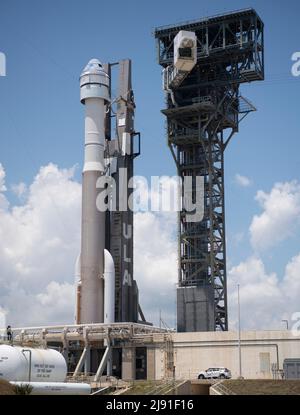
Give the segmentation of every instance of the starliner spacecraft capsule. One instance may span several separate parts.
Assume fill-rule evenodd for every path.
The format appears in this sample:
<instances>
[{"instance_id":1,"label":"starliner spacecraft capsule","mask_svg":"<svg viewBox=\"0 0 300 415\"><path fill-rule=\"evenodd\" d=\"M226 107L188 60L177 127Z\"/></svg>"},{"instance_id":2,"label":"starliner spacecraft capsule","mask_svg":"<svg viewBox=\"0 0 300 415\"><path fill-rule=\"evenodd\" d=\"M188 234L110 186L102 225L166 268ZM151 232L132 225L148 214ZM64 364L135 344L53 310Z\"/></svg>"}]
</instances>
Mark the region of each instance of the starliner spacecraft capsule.
<instances>
[{"instance_id":1,"label":"starliner spacecraft capsule","mask_svg":"<svg viewBox=\"0 0 300 415\"><path fill-rule=\"evenodd\" d=\"M110 79L99 60L91 59L80 75L80 102L85 105L85 130L84 153L84 163L82 179L82 213L81 236L81 253L76 262L75 273L78 279L77 284L77 293L76 320L78 324L112 322L114 321L114 304L115 276L113 258L105 248L105 228L106 212L98 209L96 203L98 194L104 189L97 189L97 182L105 173L104 157L105 137L105 115L106 107L110 100L109 87Z\"/></svg>"}]
</instances>

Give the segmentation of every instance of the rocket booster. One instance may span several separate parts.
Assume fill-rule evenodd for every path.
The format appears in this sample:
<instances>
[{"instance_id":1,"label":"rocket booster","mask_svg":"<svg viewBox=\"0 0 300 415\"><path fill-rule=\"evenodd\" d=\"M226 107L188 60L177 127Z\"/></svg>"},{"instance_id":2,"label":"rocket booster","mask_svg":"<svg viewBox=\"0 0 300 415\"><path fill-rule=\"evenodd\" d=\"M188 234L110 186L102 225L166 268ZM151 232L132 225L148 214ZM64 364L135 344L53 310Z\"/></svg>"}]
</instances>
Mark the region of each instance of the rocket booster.
<instances>
[{"instance_id":1,"label":"rocket booster","mask_svg":"<svg viewBox=\"0 0 300 415\"><path fill-rule=\"evenodd\" d=\"M110 80L101 63L96 59L91 59L80 76L80 99L85 107L85 130L84 153L84 164L82 178L82 212L81 235L81 253L77 261L75 274L79 275L79 281L77 287L77 314L76 319L78 324L89 323L102 323L106 320L104 314L104 306L108 315L113 319L114 299L114 268L113 261L109 252L105 250L105 224L106 216L105 211L98 210L96 204L97 196L102 190L97 189L96 182L105 173L104 158L105 136L105 114L106 104L110 101L109 90ZM110 279L105 288L105 277ZM105 269L105 258L107 263L108 270ZM108 307L112 308L107 311Z\"/></svg>"}]
</instances>

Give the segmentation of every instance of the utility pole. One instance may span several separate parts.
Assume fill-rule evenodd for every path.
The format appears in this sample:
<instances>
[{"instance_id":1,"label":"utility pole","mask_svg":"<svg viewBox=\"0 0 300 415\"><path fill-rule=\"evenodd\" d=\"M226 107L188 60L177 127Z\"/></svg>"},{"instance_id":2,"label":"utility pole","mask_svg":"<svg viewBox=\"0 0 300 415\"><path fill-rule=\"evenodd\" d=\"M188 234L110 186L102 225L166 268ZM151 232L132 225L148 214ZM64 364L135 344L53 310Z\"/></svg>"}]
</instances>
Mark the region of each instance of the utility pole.
<instances>
[{"instance_id":1,"label":"utility pole","mask_svg":"<svg viewBox=\"0 0 300 415\"><path fill-rule=\"evenodd\" d=\"M239 377L242 378L242 369L241 352L241 330L240 313L240 297L239 288L239 284L237 285L238 293L238 341L239 359Z\"/></svg>"},{"instance_id":2,"label":"utility pole","mask_svg":"<svg viewBox=\"0 0 300 415\"><path fill-rule=\"evenodd\" d=\"M286 323L286 327L288 331L289 328L289 324L288 320L284 319L281 321Z\"/></svg>"}]
</instances>

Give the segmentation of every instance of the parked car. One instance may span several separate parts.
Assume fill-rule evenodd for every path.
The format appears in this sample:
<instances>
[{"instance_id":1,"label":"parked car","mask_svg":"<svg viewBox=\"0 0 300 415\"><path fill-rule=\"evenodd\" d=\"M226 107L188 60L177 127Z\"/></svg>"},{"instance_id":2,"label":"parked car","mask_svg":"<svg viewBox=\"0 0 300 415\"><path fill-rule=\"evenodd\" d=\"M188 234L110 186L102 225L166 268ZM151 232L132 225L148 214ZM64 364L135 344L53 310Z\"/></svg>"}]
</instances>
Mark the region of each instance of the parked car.
<instances>
[{"instance_id":1,"label":"parked car","mask_svg":"<svg viewBox=\"0 0 300 415\"><path fill-rule=\"evenodd\" d=\"M198 379L213 379L211 378L218 379L230 379L231 377L231 371L226 368L222 367L220 368L210 368L204 371L201 371L198 376Z\"/></svg>"}]
</instances>

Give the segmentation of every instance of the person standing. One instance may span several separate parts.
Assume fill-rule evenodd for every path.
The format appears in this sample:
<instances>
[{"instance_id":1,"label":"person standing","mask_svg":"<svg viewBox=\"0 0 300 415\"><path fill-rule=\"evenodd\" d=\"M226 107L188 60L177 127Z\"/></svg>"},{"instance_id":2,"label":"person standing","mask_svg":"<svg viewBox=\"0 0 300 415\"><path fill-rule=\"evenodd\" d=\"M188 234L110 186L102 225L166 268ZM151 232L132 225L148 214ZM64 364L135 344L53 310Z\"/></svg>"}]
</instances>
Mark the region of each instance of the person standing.
<instances>
[{"instance_id":1,"label":"person standing","mask_svg":"<svg viewBox=\"0 0 300 415\"><path fill-rule=\"evenodd\" d=\"M8 341L12 341L12 330L10 325L7 326L7 332L6 330L7 335L7 339Z\"/></svg>"}]
</instances>

